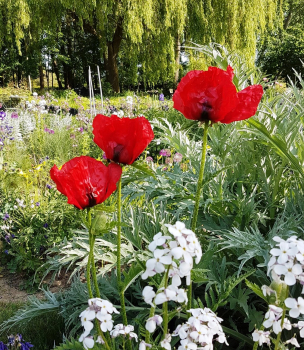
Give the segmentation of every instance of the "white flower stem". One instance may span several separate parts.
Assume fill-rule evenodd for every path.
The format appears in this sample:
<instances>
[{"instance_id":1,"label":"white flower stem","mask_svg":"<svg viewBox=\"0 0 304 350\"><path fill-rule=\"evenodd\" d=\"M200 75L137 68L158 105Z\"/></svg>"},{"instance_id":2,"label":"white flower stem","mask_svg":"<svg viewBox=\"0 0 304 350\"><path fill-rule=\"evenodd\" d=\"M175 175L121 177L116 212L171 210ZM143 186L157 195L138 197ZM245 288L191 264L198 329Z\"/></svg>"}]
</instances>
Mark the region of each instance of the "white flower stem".
<instances>
[{"instance_id":1,"label":"white flower stem","mask_svg":"<svg viewBox=\"0 0 304 350\"><path fill-rule=\"evenodd\" d=\"M147 329L146 331L145 336L145 343L149 343L148 344L150 343L150 333ZM149 317L150 318L152 318L154 316L155 310L155 306L152 306L150 310Z\"/></svg>"},{"instance_id":2,"label":"white flower stem","mask_svg":"<svg viewBox=\"0 0 304 350\"><path fill-rule=\"evenodd\" d=\"M163 303L163 327L164 339L165 339L168 332L168 301L167 301ZM168 286L169 271L172 265L169 265L166 272L165 279L165 290Z\"/></svg>"},{"instance_id":3,"label":"white flower stem","mask_svg":"<svg viewBox=\"0 0 304 350\"><path fill-rule=\"evenodd\" d=\"M283 327L286 313L285 299L288 297L289 293L289 288L286 284L285 295L285 296L286 297L282 298L282 309L283 309L281 321L281 327L283 331ZM282 331L278 333L277 338L275 342L275 349L273 350L278 350L280 347L280 343Z\"/></svg>"}]
</instances>

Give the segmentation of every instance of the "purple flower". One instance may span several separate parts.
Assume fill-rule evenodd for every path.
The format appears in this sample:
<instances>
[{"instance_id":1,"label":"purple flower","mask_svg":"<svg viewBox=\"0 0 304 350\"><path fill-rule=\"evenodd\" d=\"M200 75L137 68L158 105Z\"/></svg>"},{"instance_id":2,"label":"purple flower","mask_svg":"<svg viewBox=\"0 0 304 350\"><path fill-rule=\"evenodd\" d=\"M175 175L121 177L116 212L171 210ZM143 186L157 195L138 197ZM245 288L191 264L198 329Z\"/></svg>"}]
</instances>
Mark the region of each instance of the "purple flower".
<instances>
[{"instance_id":1,"label":"purple flower","mask_svg":"<svg viewBox=\"0 0 304 350\"><path fill-rule=\"evenodd\" d=\"M11 234L11 236L13 239L17 237L13 234Z\"/></svg>"},{"instance_id":2,"label":"purple flower","mask_svg":"<svg viewBox=\"0 0 304 350\"><path fill-rule=\"evenodd\" d=\"M54 130L50 129L49 132L49 134L54 134Z\"/></svg>"},{"instance_id":3,"label":"purple flower","mask_svg":"<svg viewBox=\"0 0 304 350\"><path fill-rule=\"evenodd\" d=\"M36 202L35 204L38 208L40 206L40 202Z\"/></svg>"},{"instance_id":4,"label":"purple flower","mask_svg":"<svg viewBox=\"0 0 304 350\"><path fill-rule=\"evenodd\" d=\"M159 96L159 101L164 101L164 94L161 93Z\"/></svg>"},{"instance_id":5,"label":"purple flower","mask_svg":"<svg viewBox=\"0 0 304 350\"><path fill-rule=\"evenodd\" d=\"M173 159L174 162L179 163L180 163L183 157L182 154L181 154L177 152L174 156Z\"/></svg>"},{"instance_id":6,"label":"purple flower","mask_svg":"<svg viewBox=\"0 0 304 350\"><path fill-rule=\"evenodd\" d=\"M46 223L42 226L45 228L48 228L49 225Z\"/></svg>"},{"instance_id":7,"label":"purple flower","mask_svg":"<svg viewBox=\"0 0 304 350\"><path fill-rule=\"evenodd\" d=\"M83 127L79 127L81 128L78 128L78 131L81 133L83 133L83 129L84 131Z\"/></svg>"},{"instance_id":8,"label":"purple flower","mask_svg":"<svg viewBox=\"0 0 304 350\"><path fill-rule=\"evenodd\" d=\"M45 186L49 189L51 189L53 187L49 184L48 184Z\"/></svg>"},{"instance_id":9,"label":"purple flower","mask_svg":"<svg viewBox=\"0 0 304 350\"><path fill-rule=\"evenodd\" d=\"M10 217L8 213L6 213L3 218L3 220L6 220L10 218L8 217Z\"/></svg>"},{"instance_id":10,"label":"purple flower","mask_svg":"<svg viewBox=\"0 0 304 350\"><path fill-rule=\"evenodd\" d=\"M5 237L6 242L9 243L10 243L10 237L11 236L7 235Z\"/></svg>"},{"instance_id":11,"label":"purple flower","mask_svg":"<svg viewBox=\"0 0 304 350\"><path fill-rule=\"evenodd\" d=\"M8 250L4 250L4 252L7 256L9 254ZM1 349L1 348L0 347L0 349Z\"/></svg>"},{"instance_id":12,"label":"purple flower","mask_svg":"<svg viewBox=\"0 0 304 350\"><path fill-rule=\"evenodd\" d=\"M28 342L23 342L25 343L20 343L21 347L20 349L23 350L28 350L34 346Z\"/></svg>"},{"instance_id":13,"label":"purple flower","mask_svg":"<svg viewBox=\"0 0 304 350\"><path fill-rule=\"evenodd\" d=\"M14 119L18 118L18 113L16 112L12 112L11 114L11 118L15 118Z\"/></svg>"},{"instance_id":14,"label":"purple flower","mask_svg":"<svg viewBox=\"0 0 304 350\"><path fill-rule=\"evenodd\" d=\"M44 127L44 131L49 133L50 130L46 127L45 129Z\"/></svg>"},{"instance_id":15,"label":"purple flower","mask_svg":"<svg viewBox=\"0 0 304 350\"><path fill-rule=\"evenodd\" d=\"M153 158L150 156L149 155L146 159L146 162L150 162L153 163Z\"/></svg>"},{"instance_id":16,"label":"purple flower","mask_svg":"<svg viewBox=\"0 0 304 350\"><path fill-rule=\"evenodd\" d=\"M8 350L8 348L6 344L4 344L1 340L0 345L0 350Z\"/></svg>"},{"instance_id":17,"label":"purple flower","mask_svg":"<svg viewBox=\"0 0 304 350\"><path fill-rule=\"evenodd\" d=\"M158 153L162 156L169 157L171 156L171 151L168 149L163 149Z\"/></svg>"},{"instance_id":18,"label":"purple flower","mask_svg":"<svg viewBox=\"0 0 304 350\"><path fill-rule=\"evenodd\" d=\"M102 156L103 158L103 159L107 160L107 157L105 153L104 152Z\"/></svg>"},{"instance_id":19,"label":"purple flower","mask_svg":"<svg viewBox=\"0 0 304 350\"><path fill-rule=\"evenodd\" d=\"M6 115L7 114L3 111L0 111L0 119L3 120L4 120L4 119Z\"/></svg>"}]
</instances>

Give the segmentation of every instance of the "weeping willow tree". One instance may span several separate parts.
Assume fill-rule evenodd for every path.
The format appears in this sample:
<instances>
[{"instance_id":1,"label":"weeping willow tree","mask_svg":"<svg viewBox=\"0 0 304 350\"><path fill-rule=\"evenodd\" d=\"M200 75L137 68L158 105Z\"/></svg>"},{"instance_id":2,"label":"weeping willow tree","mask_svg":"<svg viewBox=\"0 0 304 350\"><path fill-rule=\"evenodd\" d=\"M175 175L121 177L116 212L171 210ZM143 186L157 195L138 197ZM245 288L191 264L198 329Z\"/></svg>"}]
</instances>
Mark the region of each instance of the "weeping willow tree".
<instances>
[{"instance_id":1,"label":"weeping willow tree","mask_svg":"<svg viewBox=\"0 0 304 350\"><path fill-rule=\"evenodd\" d=\"M249 61L254 62L257 36L274 23L280 9L280 0L123 0L20 0L8 1L0 0L3 21L0 25L0 38L7 38L10 33L8 28L14 32L14 37L17 42L24 38L30 52L42 51L47 45L56 68L56 58L69 57L62 61L62 65L66 67L64 78L67 82L71 79L69 70L71 58L77 53L76 46L82 45L78 37L83 36L83 44L87 44L89 35L96 39L98 48L94 47L88 48L87 57L78 63L78 67L89 61L91 56L97 53L105 70L107 79L116 93L120 90L119 72L128 72L129 78L135 85L140 78L145 84L172 83L177 82L179 78L180 56L180 48L182 44L192 41L201 44L216 42L223 44L229 49L240 51Z\"/></svg>"},{"instance_id":2,"label":"weeping willow tree","mask_svg":"<svg viewBox=\"0 0 304 350\"><path fill-rule=\"evenodd\" d=\"M26 0L0 0L0 49L1 51L0 76L3 83L4 78L4 74L9 74L17 68L18 70L18 57L12 47L16 46L19 52L21 44L20 41L24 35L24 30L29 26L30 18L30 12ZM18 74L17 72L16 79L18 81ZM13 81L15 78L13 74Z\"/></svg>"},{"instance_id":3,"label":"weeping willow tree","mask_svg":"<svg viewBox=\"0 0 304 350\"><path fill-rule=\"evenodd\" d=\"M200 44L207 44L211 42L215 42L225 46L225 47L238 53L245 57L249 65L254 63L256 52L257 38L266 30L275 26L279 25L282 20L281 5L281 0L206 0L204 1L189 1L188 8L187 24L185 30L185 41L191 41ZM191 53L190 61L193 68L197 68L204 62L192 56L196 55Z\"/></svg>"}]
</instances>

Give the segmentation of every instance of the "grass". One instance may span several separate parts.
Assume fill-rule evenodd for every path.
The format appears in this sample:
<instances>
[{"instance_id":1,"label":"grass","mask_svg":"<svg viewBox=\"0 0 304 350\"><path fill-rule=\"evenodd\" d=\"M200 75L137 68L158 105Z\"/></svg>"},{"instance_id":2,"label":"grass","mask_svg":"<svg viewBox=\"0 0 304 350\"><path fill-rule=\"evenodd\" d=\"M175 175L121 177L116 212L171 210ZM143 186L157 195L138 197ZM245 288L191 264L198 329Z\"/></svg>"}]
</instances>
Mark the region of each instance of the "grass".
<instances>
[{"instance_id":1,"label":"grass","mask_svg":"<svg viewBox=\"0 0 304 350\"><path fill-rule=\"evenodd\" d=\"M64 326L63 320L61 316L54 312L55 313L50 313L44 316L32 319L31 321L18 328L12 327L8 332L4 334L0 334L0 341L7 342L7 336L11 334L15 335L16 333L22 334L24 340L33 344L34 346L33 350L49 350L54 348L54 343L57 345L62 342ZM24 306L24 303L16 302L18 303L8 303L0 302L0 324L4 321L11 317L16 311Z\"/></svg>"}]
</instances>

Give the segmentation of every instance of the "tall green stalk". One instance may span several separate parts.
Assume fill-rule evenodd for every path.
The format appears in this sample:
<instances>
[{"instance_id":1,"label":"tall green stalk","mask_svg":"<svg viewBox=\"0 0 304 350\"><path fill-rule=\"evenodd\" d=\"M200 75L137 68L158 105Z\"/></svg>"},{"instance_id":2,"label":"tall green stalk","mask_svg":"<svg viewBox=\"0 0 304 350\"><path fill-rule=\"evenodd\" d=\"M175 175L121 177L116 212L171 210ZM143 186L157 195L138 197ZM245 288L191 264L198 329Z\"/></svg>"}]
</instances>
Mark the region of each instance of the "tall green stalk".
<instances>
[{"instance_id":1,"label":"tall green stalk","mask_svg":"<svg viewBox=\"0 0 304 350\"><path fill-rule=\"evenodd\" d=\"M197 189L195 199L195 204L192 221L191 225L191 229L194 233L195 232L197 223L198 214L200 197L203 183L203 177L206 159L207 142L208 138L208 133L209 121L206 121L204 125L203 143L202 148L201 158L201 162L198 181L197 184Z\"/></svg>"},{"instance_id":2,"label":"tall green stalk","mask_svg":"<svg viewBox=\"0 0 304 350\"><path fill-rule=\"evenodd\" d=\"M168 303L167 301L163 303L163 329L164 339L165 339L168 332L168 324L169 320L168 315ZM169 265L166 272L165 279L165 283L164 288L166 289L168 286L169 270L170 272L171 265Z\"/></svg>"},{"instance_id":3,"label":"tall green stalk","mask_svg":"<svg viewBox=\"0 0 304 350\"><path fill-rule=\"evenodd\" d=\"M92 271L92 276L97 297L100 298L100 292L98 287L96 271L95 265L94 254L94 247L95 237L93 233L92 235L92 228L91 211L89 207L87 215L87 222L89 229L89 244L90 248L87 266L87 283L89 298L92 299L93 295L91 285L91 269ZM95 321L95 326L97 330L98 335L102 338L105 344L104 344L107 349L107 350L111 350L109 346L109 343L111 340L108 334L104 335L100 328L99 323L96 319Z\"/></svg>"},{"instance_id":4,"label":"tall green stalk","mask_svg":"<svg viewBox=\"0 0 304 350\"><path fill-rule=\"evenodd\" d=\"M127 319L125 306L125 302L123 288L121 278L121 178L118 183L117 200L117 222L118 220L117 229L117 280L120 298L121 306L121 312L123 320L123 324L127 326Z\"/></svg>"},{"instance_id":5,"label":"tall green stalk","mask_svg":"<svg viewBox=\"0 0 304 350\"><path fill-rule=\"evenodd\" d=\"M87 278L87 285L89 297L91 300L93 297L93 296L91 284L91 263L93 256L93 251L91 247L92 236L91 233L91 216L90 207L88 210L88 217L89 235L89 247L90 247L88 260L87 267L86 280Z\"/></svg>"},{"instance_id":6,"label":"tall green stalk","mask_svg":"<svg viewBox=\"0 0 304 350\"><path fill-rule=\"evenodd\" d=\"M195 199L195 203L192 221L191 225L191 229L194 233L195 232L197 224L198 215L200 198L203 185L203 178L206 159L207 143L208 137L208 133L209 121L205 121L204 126L203 142L202 146L201 161L199 175L197 185L197 189ZM189 286L187 296L188 294L188 309L191 309L192 305L192 282L190 279L190 284Z\"/></svg>"},{"instance_id":7,"label":"tall green stalk","mask_svg":"<svg viewBox=\"0 0 304 350\"><path fill-rule=\"evenodd\" d=\"M91 237L90 250L92 250L91 266L92 270L92 276L94 284L96 296L99 298L101 297L100 294L99 288L98 286L97 277L95 263L94 255L94 251L95 235L93 234L91 234ZM90 230L91 232L91 229Z\"/></svg>"}]
</instances>

